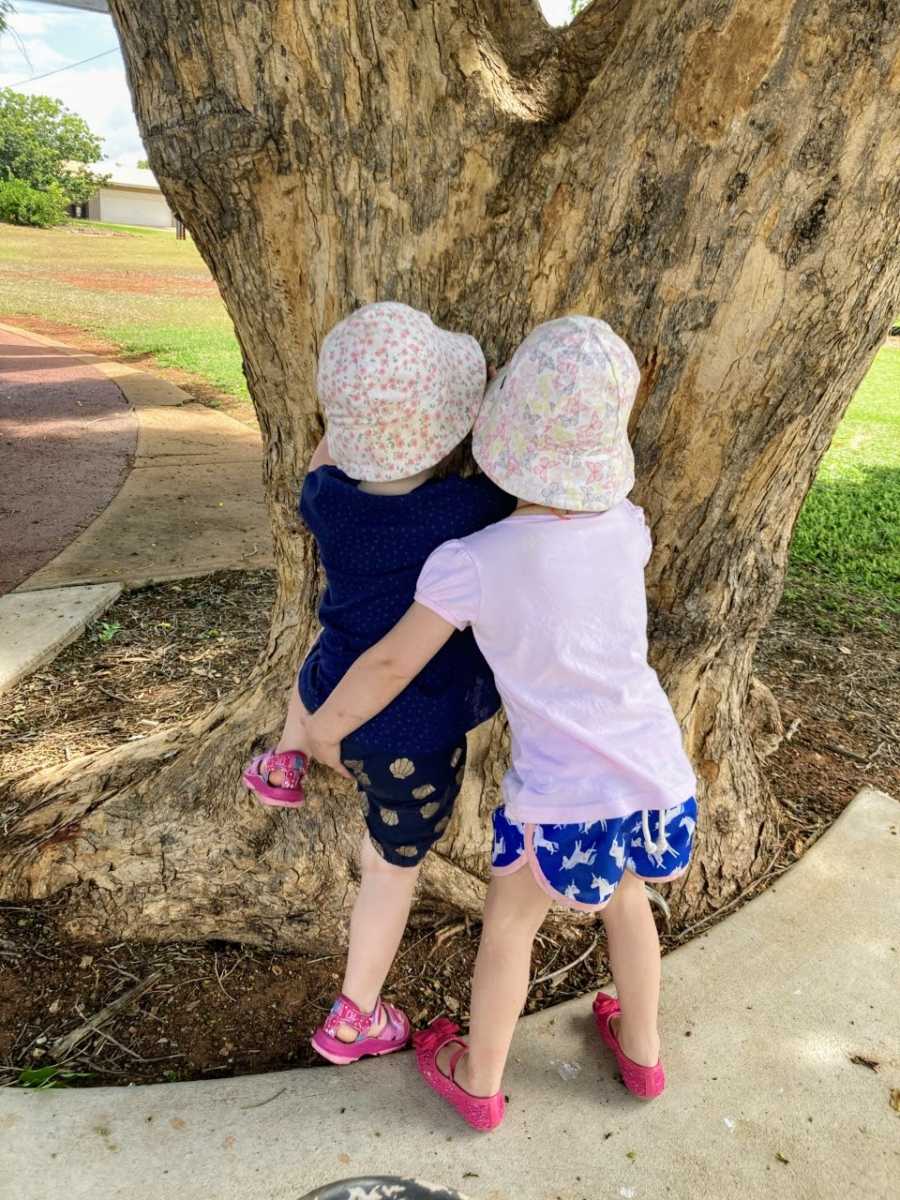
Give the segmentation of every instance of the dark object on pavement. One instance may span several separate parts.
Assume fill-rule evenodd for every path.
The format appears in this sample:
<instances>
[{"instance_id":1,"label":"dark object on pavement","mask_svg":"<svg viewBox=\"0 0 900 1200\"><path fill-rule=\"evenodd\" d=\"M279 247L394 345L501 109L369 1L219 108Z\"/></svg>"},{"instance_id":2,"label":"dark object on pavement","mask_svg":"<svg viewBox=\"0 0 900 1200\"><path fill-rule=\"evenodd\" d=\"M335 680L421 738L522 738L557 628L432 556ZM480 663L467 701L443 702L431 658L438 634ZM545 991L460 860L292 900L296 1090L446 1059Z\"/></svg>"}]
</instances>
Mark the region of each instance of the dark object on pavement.
<instances>
[{"instance_id":1,"label":"dark object on pavement","mask_svg":"<svg viewBox=\"0 0 900 1200\"><path fill-rule=\"evenodd\" d=\"M397 1177L362 1177L328 1184L305 1195L301 1200L466 1200L461 1194L453 1190L435 1186L419 1181Z\"/></svg>"}]
</instances>

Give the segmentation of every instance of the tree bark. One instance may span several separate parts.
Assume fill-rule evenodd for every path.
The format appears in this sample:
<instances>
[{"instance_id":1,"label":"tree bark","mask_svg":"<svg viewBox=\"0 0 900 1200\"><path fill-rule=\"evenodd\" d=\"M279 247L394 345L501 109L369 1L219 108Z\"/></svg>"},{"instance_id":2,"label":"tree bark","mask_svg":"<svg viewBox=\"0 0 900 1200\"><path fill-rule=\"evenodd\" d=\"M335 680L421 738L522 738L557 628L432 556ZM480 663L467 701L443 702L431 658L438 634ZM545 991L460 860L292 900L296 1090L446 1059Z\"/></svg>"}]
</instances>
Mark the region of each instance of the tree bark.
<instances>
[{"instance_id":1,"label":"tree bark","mask_svg":"<svg viewBox=\"0 0 900 1200\"><path fill-rule=\"evenodd\" d=\"M330 943L346 916L355 881L352 850L362 826L352 794L332 777L313 774L309 804L298 814L263 811L242 794L238 771L252 744L277 725L291 676L314 631L318 577L313 552L293 513L304 466L321 429L314 393L315 359L324 332L355 305L381 297L403 300L479 337L490 358L500 362L534 323L571 310L603 315L633 345L644 376L632 427L639 481L634 498L646 508L657 544L648 575L653 660L672 700L700 778L703 824L692 871L669 898L678 914L696 917L723 903L767 864L777 837L778 807L761 782L758 754L777 740L777 712L751 675L754 646L779 597L794 520L840 417L900 305L896 112L900 87L900 0L596 0L567 30L548 29L532 0L349 0L337 6L300 0L110 0L151 165L217 279L237 332L265 444L265 477L280 582L267 652L241 692L187 727L15 783L1 856L3 897L39 897L66 889L67 925L84 937L221 938L304 947ZM498 799L506 732L499 721L479 733L457 820L423 874L426 893L474 912L487 866L487 811Z\"/></svg>"}]
</instances>

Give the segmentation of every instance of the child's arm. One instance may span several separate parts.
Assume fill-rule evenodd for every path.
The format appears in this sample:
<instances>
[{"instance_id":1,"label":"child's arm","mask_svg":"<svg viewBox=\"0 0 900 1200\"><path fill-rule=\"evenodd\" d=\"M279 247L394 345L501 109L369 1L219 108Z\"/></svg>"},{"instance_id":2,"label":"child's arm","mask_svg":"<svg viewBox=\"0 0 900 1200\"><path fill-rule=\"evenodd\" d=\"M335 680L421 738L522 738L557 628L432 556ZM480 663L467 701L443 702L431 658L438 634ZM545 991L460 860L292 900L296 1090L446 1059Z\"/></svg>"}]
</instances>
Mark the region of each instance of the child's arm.
<instances>
[{"instance_id":1,"label":"child's arm","mask_svg":"<svg viewBox=\"0 0 900 1200\"><path fill-rule=\"evenodd\" d=\"M312 456L308 465L307 471L311 472L325 465L336 465L330 453L326 434L322 438Z\"/></svg>"},{"instance_id":2,"label":"child's arm","mask_svg":"<svg viewBox=\"0 0 900 1200\"><path fill-rule=\"evenodd\" d=\"M307 750L311 756L343 775L349 775L340 762L340 744L342 740L382 710L412 681L455 631L455 626L420 603L414 603L389 633L356 660L326 701L306 722Z\"/></svg>"}]
</instances>

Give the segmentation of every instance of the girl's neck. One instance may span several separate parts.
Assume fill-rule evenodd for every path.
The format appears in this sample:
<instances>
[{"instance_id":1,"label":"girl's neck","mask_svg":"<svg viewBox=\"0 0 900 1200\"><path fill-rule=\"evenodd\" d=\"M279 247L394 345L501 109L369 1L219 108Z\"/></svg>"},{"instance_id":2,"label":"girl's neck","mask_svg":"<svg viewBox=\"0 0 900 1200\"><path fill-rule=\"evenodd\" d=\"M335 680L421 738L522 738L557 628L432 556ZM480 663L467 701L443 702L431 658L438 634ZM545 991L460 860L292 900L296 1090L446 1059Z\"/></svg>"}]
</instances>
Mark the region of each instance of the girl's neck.
<instances>
[{"instance_id":1,"label":"girl's neck","mask_svg":"<svg viewBox=\"0 0 900 1200\"><path fill-rule=\"evenodd\" d=\"M567 510L549 507L544 505L526 501L519 499L513 515L550 515L565 519L575 514L571 513Z\"/></svg>"},{"instance_id":2,"label":"girl's neck","mask_svg":"<svg viewBox=\"0 0 900 1200\"><path fill-rule=\"evenodd\" d=\"M433 468L428 468L415 475L397 480L377 482L373 481L359 481L359 490L367 493L385 495L404 495L414 490L426 482L433 474Z\"/></svg>"}]
</instances>

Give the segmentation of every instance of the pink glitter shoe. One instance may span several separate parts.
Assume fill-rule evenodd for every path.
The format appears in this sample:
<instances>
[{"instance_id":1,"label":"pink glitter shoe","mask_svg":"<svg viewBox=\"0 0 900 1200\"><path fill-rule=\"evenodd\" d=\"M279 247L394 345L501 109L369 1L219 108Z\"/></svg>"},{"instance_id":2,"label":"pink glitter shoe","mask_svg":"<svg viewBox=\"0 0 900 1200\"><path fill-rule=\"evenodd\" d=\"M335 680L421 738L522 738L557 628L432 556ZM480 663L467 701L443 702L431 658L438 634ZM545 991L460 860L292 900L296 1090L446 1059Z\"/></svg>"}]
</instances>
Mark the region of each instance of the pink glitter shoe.
<instances>
[{"instance_id":1,"label":"pink glitter shoe","mask_svg":"<svg viewBox=\"0 0 900 1200\"><path fill-rule=\"evenodd\" d=\"M363 1013L349 998L342 994L337 998L325 1022L313 1035L311 1044L318 1054L336 1065L346 1065L366 1056L380 1056L402 1049L408 1042L411 1030L410 1024L404 1013L392 1005L383 1003L380 998L371 1013ZM337 1037L337 1032L343 1024L356 1030L358 1035L355 1041L347 1043ZM380 1022L385 1017L384 1027L377 1036L369 1036L369 1029Z\"/></svg>"},{"instance_id":2,"label":"pink glitter shoe","mask_svg":"<svg viewBox=\"0 0 900 1200\"><path fill-rule=\"evenodd\" d=\"M456 1083L454 1077L458 1062L468 1050L467 1044L457 1036L460 1028L445 1018L438 1018L425 1030L414 1034L413 1039L419 1071L430 1087L452 1105L472 1128L485 1132L493 1130L501 1124L505 1111L505 1099L502 1090L489 1097L478 1097L469 1093ZM449 1066L450 1076L444 1075L437 1065L437 1056L443 1047L454 1042L460 1047L451 1059Z\"/></svg>"},{"instance_id":3,"label":"pink glitter shoe","mask_svg":"<svg viewBox=\"0 0 900 1200\"><path fill-rule=\"evenodd\" d=\"M245 768L242 777L245 786L256 794L257 799L264 805L286 807L299 807L305 799L302 783L308 769L308 758L302 751L288 751L278 752L271 750L253 759ZM282 772L282 782L278 786L270 782L271 773L277 770Z\"/></svg>"},{"instance_id":4,"label":"pink glitter shoe","mask_svg":"<svg viewBox=\"0 0 900 1200\"><path fill-rule=\"evenodd\" d=\"M625 1054L611 1026L612 1019L620 1014L621 1010L618 1001L605 993L599 992L592 1005L596 1025L603 1041L614 1053L625 1085L632 1094L643 1099L652 1099L661 1094L665 1087L665 1074L661 1062L649 1067L636 1063Z\"/></svg>"}]
</instances>

